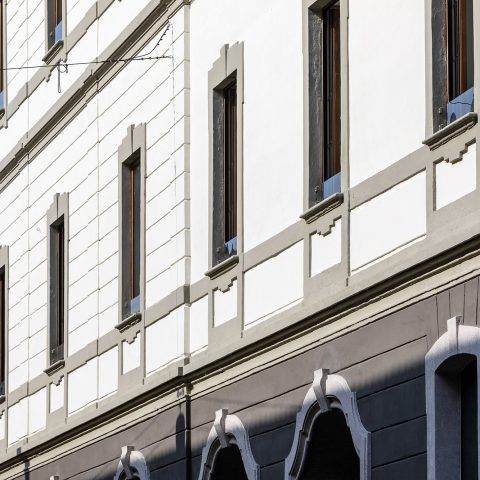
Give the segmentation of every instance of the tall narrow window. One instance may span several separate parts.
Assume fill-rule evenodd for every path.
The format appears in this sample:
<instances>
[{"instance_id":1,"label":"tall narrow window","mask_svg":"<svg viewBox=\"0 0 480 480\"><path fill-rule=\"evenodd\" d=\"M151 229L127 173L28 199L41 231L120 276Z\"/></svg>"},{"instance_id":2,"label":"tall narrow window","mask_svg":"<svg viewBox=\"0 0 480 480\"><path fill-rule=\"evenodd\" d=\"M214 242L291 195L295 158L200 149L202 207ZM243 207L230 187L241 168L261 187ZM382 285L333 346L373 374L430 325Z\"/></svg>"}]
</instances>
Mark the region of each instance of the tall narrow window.
<instances>
[{"instance_id":1,"label":"tall narrow window","mask_svg":"<svg viewBox=\"0 0 480 480\"><path fill-rule=\"evenodd\" d=\"M463 370L460 375L461 419L461 480L478 480L478 434L477 430L478 418L477 381L477 362L475 356Z\"/></svg>"},{"instance_id":2,"label":"tall narrow window","mask_svg":"<svg viewBox=\"0 0 480 480\"><path fill-rule=\"evenodd\" d=\"M437 131L472 111L474 107L474 34L473 11L473 0L432 0L432 65L433 131Z\"/></svg>"},{"instance_id":3,"label":"tall narrow window","mask_svg":"<svg viewBox=\"0 0 480 480\"><path fill-rule=\"evenodd\" d=\"M341 87L340 64L340 4L337 0L334 4L325 9L324 14L323 43L324 81L324 113L323 180L323 198L327 198L340 190L340 178L341 138L340 134L341 126Z\"/></svg>"},{"instance_id":4,"label":"tall narrow window","mask_svg":"<svg viewBox=\"0 0 480 480\"><path fill-rule=\"evenodd\" d=\"M127 135L123 140L118 150L119 182L119 219L120 267L119 290L119 322L116 327L121 330L138 321L144 308L145 260L145 175L146 153L146 124L140 124L136 126L132 125L128 128Z\"/></svg>"},{"instance_id":5,"label":"tall narrow window","mask_svg":"<svg viewBox=\"0 0 480 480\"><path fill-rule=\"evenodd\" d=\"M329 3L320 0L312 3L307 13L308 23L308 115L309 183L308 201L309 207L324 200L341 191L341 36L340 29L341 17L340 0L334 0Z\"/></svg>"},{"instance_id":6,"label":"tall narrow window","mask_svg":"<svg viewBox=\"0 0 480 480\"><path fill-rule=\"evenodd\" d=\"M226 45L220 50L220 55L209 72L208 93L209 97L210 169L211 175L210 192L210 229L209 233L210 247L209 263L211 267L205 275L213 276L235 266L238 261L237 253L242 247L241 231L242 219L242 164L243 96L243 43L236 43L232 46Z\"/></svg>"},{"instance_id":7,"label":"tall narrow window","mask_svg":"<svg viewBox=\"0 0 480 480\"><path fill-rule=\"evenodd\" d=\"M5 107L5 83L6 75L4 70L6 66L5 56L4 33L4 1L0 0L0 113Z\"/></svg>"},{"instance_id":8,"label":"tall narrow window","mask_svg":"<svg viewBox=\"0 0 480 480\"><path fill-rule=\"evenodd\" d=\"M63 39L63 0L47 0L48 14L48 49L51 49L55 44Z\"/></svg>"},{"instance_id":9,"label":"tall narrow window","mask_svg":"<svg viewBox=\"0 0 480 480\"><path fill-rule=\"evenodd\" d=\"M6 294L7 290L6 283L6 278L5 265L0 270L0 395L5 395L6 367L6 337L7 333L6 314Z\"/></svg>"},{"instance_id":10,"label":"tall narrow window","mask_svg":"<svg viewBox=\"0 0 480 480\"><path fill-rule=\"evenodd\" d=\"M225 190L225 243L228 253L236 252L237 222L237 121L237 86L235 81L224 90L224 128L225 148L224 152Z\"/></svg>"},{"instance_id":11,"label":"tall narrow window","mask_svg":"<svg viewBox=\"0 0 480 480\"><path fill-rule=\"evenodd\" d=\"M64 221L63 216L50 227L50 328L50 363L54 364L64 358L65 298L65 234Z\"/></svg>"},{"instance_id":12,"label":"tall narrow window","mask_svg":"<svg viewBox=\"0 0 480 480\"><path fill-rule=\"evenodd\" d=\"M448 0L448 10L447 14L448 20L447 26L448 60L448 92L447 121L450 123L465 114L473 110L473 95L474 75L473 68L474 64L473 19L473 0Z\"/></svg>"},{"instance_id":13,"label":"tall narrow window","mask_svg":"<svg viewBox=\"0 0 480 480\"><path fill-rule=\"evenodd\" d=\"M124 250L126 255L125 262L127 276L125 284L124 311L124 316L127 317L140 311L140 259L141 213L141 164L139 155L135 155L131 162L124 165L124 177L125 185L123 201L123 211L124 219L123 223L124 231Z\"/></svg>"},{"instance_id":14,"label":"tall narrow window","mask_svg":"<svg viewBox=\"0 0 480 480\"><path fill-rule=\"evenodd\" d=\"M48 290L49 294L48 301L49 335L49 366L46 371L49 374L62 366L66 353L65 345L67 325L67 306L68 283L67 276L68 254L68 193L54 195L54 201L47 212L48 242Z\"/></svg>"}]
</instances>

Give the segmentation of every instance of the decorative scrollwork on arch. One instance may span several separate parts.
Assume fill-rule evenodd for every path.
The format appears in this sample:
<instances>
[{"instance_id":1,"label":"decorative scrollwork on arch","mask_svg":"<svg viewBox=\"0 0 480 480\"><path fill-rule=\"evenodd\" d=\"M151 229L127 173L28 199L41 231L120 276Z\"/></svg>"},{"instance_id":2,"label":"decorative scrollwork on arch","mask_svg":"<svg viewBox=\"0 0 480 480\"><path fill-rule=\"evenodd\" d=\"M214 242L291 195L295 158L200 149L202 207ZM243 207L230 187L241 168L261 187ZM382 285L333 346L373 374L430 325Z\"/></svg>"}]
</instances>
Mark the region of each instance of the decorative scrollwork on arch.
<instances>
[{"instance_id":1,"label":"decorative scrollwork on arch","mask_svg":"<svg viewBox=\"0 0 480 480\"><path fill-rule=\"evenodd\" d=\"M355 392L351 391L347 382L344 378L338 375L331 375L328 369L321 369L314 372L314 380L306 395L301 409L297 414L293 445L288 456L285 460L284 480L294 480L298 478L307 453L307 446L311 439L314 422L318 416L335 408L343 412L352 437L352 441L360 461L360 480L371 480L371 445L370 434L363 426L358 410Z\"/></svg>"},{"instance_id":2,"label":"decorative scrollwork on arch","mask_svg":"<svg viewBox=\"0 0 480 480\"><path fill-rule=\"evenodd\" d=\"M134 446L122 446L122 451L116 474L113 480L150 480L150 476L147 464L143 455L140 451L136 450Z\"/></svg>"},{"instance_id":3,"label":"decorative scrollwork on arch","mask_svg":"<svg viewBox=\"0 0 480 480\"><path fill-rule=\"evenodd\" d=\"M199 480L206 480L210 479L213 466L218 453L224 448L232 446L238 447L243 463L248 480L260 480L260 468L253 456L247 431L241 421L237 416L228 414L228 410L223 409L216 412L214 424L210 430L206 444L202 451L202 460Z\"/></svg>"}]
</instances>

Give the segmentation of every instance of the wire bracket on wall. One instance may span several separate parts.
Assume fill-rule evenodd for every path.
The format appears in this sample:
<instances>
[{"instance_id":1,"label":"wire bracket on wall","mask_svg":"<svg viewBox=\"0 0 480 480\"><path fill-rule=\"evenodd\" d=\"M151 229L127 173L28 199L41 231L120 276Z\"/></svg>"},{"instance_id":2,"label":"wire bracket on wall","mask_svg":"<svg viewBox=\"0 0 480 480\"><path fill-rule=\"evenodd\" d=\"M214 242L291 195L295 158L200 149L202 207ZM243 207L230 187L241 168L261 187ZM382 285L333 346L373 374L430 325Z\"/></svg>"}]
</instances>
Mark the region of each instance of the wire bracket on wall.
<instances>
[{"instance_id":1,"label":"wire bracket on wall","mask_svg":"<svg viewBox=\"0 0 480 480\"><path fill-rule=\"evenodd\" d=\"M57 65L58 81L58 93L60 94L62 93L61 86L61 74L64 73L68 74L68 64L64 63L63 65L61 62Z\"/></svg>"}]
</instances>

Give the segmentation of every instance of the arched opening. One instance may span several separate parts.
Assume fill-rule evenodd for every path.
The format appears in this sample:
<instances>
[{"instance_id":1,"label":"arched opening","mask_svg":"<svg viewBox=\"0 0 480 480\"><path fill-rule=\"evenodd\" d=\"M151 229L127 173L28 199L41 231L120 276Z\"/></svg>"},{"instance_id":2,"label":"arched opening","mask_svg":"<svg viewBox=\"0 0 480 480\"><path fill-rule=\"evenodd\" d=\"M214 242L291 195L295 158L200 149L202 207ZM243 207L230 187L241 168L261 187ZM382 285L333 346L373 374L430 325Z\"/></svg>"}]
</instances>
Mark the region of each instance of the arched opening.
<instances>
[{"instance_id":1,"label":"arched opening","mask_svg":"<svg viewBox=\"0 0 480 480\"><path fill-rule=\"evenodd\" d=\"M337 409L333 409L327 412L317 414L313 424L309 440L304 463L298 478L302 480L360 480L360 461L355 449L351 434L342 411Z\"/></svg>"},{"instance_id":2,"label":"arched opening","mask_svg":"<svg viewBox=\"0 0 480 480\"><path fill-rule=\"evenodd\" d=\"M216 455L215 458L212 471L210 478L213 480L248 480L239 448L235 445L231 445L227 447L220 449Z\"/></svg>"},{"instance_id":3,"label":"arched opening","mask_svg":"<svg viewBox=\"0 0 480 480\"><path fill-rule=\"evenodd\" d=\"M478 417L477 360L476 356L469 354L462 354L452 356L442 363L436 371L435 380L435 408L436 452L437 476L440 480L452 478L461 478L461 480L478 480ZM460 477L454 472L461 472Z\"/></svg>"}]
</instances>

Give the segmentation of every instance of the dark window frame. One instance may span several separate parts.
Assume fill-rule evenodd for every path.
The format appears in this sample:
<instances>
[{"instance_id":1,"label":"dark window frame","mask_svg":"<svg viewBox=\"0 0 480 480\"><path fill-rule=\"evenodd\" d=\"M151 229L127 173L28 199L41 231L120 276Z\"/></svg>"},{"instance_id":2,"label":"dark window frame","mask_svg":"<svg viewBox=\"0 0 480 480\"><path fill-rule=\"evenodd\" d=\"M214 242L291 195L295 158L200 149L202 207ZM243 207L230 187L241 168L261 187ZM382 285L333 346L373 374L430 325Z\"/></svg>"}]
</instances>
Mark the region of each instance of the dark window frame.
<instances>
[{"instance_id":1,"label":"dark window frame","mask_svg":"<svg viewBox=\"0 0 480 480\"><path fill-rule=\"evenodd\" d=\"M307 100L308 122L308 208L336 194L341 192L342 158L342 63L343 53L341 23L341 0L319 0L307 8L308 94Z\"/></svg>"},{"instance_id":2,"label":"dark window frame","mask_svg":"<svg viewBox=\"0 0 480 480\"><path fill-rule=\"evenodd\" d=\"M209 258L210 269L206 274L210 276L219 265L232 267L237 263L238 253L242 251L243 215L242 201L243 195L243 180L242 176L243 160L243 43L237 43L231 46L225 45L221 50L220 57L209 72L209 121L210 143L210 180L209 237L210 241Z\"/></svg>"},{"instance_id":3,"label":"dark window frame","mask_svg":"<svg viewBox=\"0 0 480 480\"><path fill-rule=\"evenodd\" d=\"M5 0L0 0L0 120L0 126L6 126L6 117L5 113L7 104L7 77L6 73L7 59L7 45L6 26L7 28L6 19L6 7Z\"/></svg>"},{"instance_id":4,"label":"dark window frame","mask_svg":"<svg viewBox=\"0 0 480 480\"><path fill-rule=\"evenodd\" d=\"M133 125L128 128L128 133L118 150L119 172L119 240L120 244L119 273L119 319L118 328L123 328L125 323L136 322L144 312L145 306L145 212L146 151L146 124L141 124L135 127Z\"/></svg>"},{"instance_id":5,"label":"dark window frame","mask_svg":"<svg viewBox=\"0 0 480 480\"><path fill-rule=\"evenodd\" d=\"M473 0L432 0L431 22L432 34L432 66L433 132L437 132L449 124L465 115L474 109L474 70L475 66L474 41L474 29L473 14L469 25L466 11L468 2L469 8L473 8ZM470 29L471 43L468 43L467 33ZM471 76L470 83L468 79L469 71ZM468 62L469 54L472 64Z\"/></svg>"},{"instance_id":6,"label":"dark window frame","mask_svg":"<svg viewBox=\"0 0 480 480\"><path fill-rule=\"evenodd\" d=\"M8 366L8 329L9 307L9 250L7 246L2 246L0 249L0 402L4 400L7 392Z\"/></svg>"},{"instance_id":7,"label":"dark window frame","mask_svg":"<svg viewBox=\"0 0 480 480\"><path fill-rule=\"evenodd\" d=\"M47 247L48 269L48 320L49 324L48 337L48 357L49 367L60 365L64 362L67 354L68 310L68 256L69 226L68 194L55 194L53 202L47 213Z\"/></svg>"},{"instance_id":8,"label":"dark window frame","mask_svg":"<svg viewBox=\"0 0 480 480\"><path fill-rule=\"evenodd\" d=\"M57 32L57 28L63 29L63 25L59 25L63 22L64 10L63 0L47 0L47 49L49 50L53 48L57 42L63 40L63 31L60 34L60 38L58 38L59 33Z\"/></svg>"}]
</instances>

